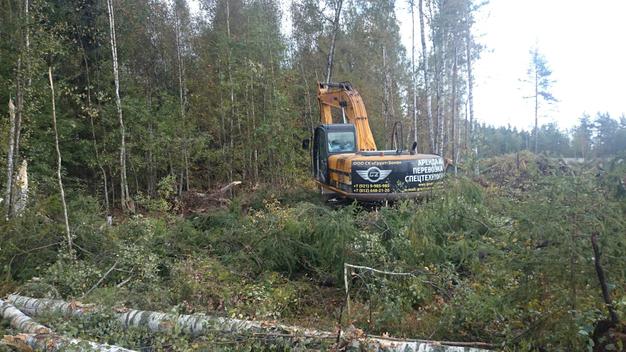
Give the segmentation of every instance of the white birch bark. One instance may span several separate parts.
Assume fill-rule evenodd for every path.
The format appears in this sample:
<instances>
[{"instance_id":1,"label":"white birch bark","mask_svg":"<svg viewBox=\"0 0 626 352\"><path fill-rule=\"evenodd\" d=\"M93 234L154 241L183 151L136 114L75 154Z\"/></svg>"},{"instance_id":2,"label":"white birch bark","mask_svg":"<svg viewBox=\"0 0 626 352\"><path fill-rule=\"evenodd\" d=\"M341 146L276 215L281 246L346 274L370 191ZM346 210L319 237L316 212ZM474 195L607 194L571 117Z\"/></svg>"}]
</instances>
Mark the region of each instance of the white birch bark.
<instances>
[{"instance_id":1,"label":"white birch bark","mask_svg":"<svg viewBox=\"0 0 626 352\"><path fill-rule=\"evenodd\" d=\"M18 170L17 175L15 182L15 189L13 211L14 215L20 216L26 208L26 204L28 199L28 173L27 169L28 165L26 160L22 160L22 164Z\"/></svg>"},{"instance_id":2,"label":"white birch bark","mask_svg":"<svg viewBox=\"0 0 626 352\"><path fill-rule=\"evenodd\" d=\"M8 105L10 124L8 149L7 158L7 181L5 195L5 203L6 207L5 216L8 220L12 213L12 207L13 185L14 163L15 134L16 126L16 118L15 107L13 103L12 99L10 99Z\"/></svg>"},{"instance_id":3,"label":"white birch bark","mask_svg":"<svg viewBox=\"0 0 626 352\"><path fill-rule=\"evenodd\" d=\"M133 352L131 350L115 346L106 345L74 338L69 338L56 334L49 328L38 323L18 309L14 306L0 299L0 316L9 322L14 329L25 332L14 336L6 335L2 340L5 344L22 351L42 351L49 352L64 351L70 348L87 348L92 351L109 352Z\"/></svg>"},{"instance_id":4,"label":"white birch bark","mask_svg":"<svg viewBox=\"0 0 626 352\"><path fill-rule=\"evenodd\" d=\"M13 336L4 336L3 341L6 345L12 346L18 350L28 352L36 351L49 352L60 352L69 350L76 351L118 352L130 352L134 351L125 348L92 342L74 338L70 338L55 334L20 334Z\"/></svg>"},{"instance_id":5,"label":"white birch bark","mask_svg":"<svg viewBox=\"0 0 626 352\"><path fill-rule=\"evenodd\" d=\"M115 87L116 105L120 128L121 137L120 152L120 183L121 195L120 197L122 209L127 210L129 209L130 198L129 194L126 169L126 155L125 128L123 118L123 114L120 95L120 88L118 62L114 12L112 0L107 0L108 11L110 32L110 39Z\"/></svg>"},{"instance_id":6,"label":"white birch bark","mask_svg":"<svg viewBox=\"0 0 626 352\"><path fill-rule=\"evenodd\" d=\"M48 334L52 332L50 329L36 322L28 316L26 315L14 306L0 299L0 317L10 322L11 326L16 329L23 332L27 333L38 334Z\"/></svg>"},{"instance_id":7,"label":"white birch bark","mask_svg":"<svg viewBox=\"0 0 626 352\"><path fill-rule=\"evenodd\" d=\"M19 57L17 65L16 84L16 102L15 129L13 145L14 145L13 160L13 168L19 163L19 155L21 132L21 124L23 116L24 104L24 89L23 85L24 75L22 65L22 57Z\"/></svg>"},{"instance_id":8,"label":"white birch bark","mask_svg":"<svg viewBox=\"0 0 626 352\"><path fill-rule=\"evenodd\" d=\"M178 331L193 336L200 336L213 332L232 334L275 336L286 338L291 338L305 344L333 344L337 339L338 333L260 321L255 321L211 316L202 314L182 315L127 309L116 309L117 319L124 328L133 327L143 327L155 332L165 332ZM372 351L424 352L428 351L455 352L478 352L487 351L491 344L476 342L458 342L399 339L387 337L367 336L360 330L352 328L340 333L338 347L350 346ZM15 295L10 295L7 300L28 314L34 316L47 314L69 316L79 316L103 309L90 305L84 305L77 302L65 302L60 300L38 299Z\"/></svg>"},{"instance_id":9,"label":"white birch bark","mask_svg":"<svg viewBox=\"0 0 626 352\"><path fill-rule=\"evenodd\" d=\"M70 231L69 223L67 206L66 202L64 189L62 181L61 172L61 168L62 160L59 145L59 140L57 126L56 116L55 95L53 79L52 74L52 68L50 65L48 68L48 75L50 86L51 92L52 114L53 127L55 138L55 146L57 157L57 176L61 199L63 208L64 218L64 222L67 240L68 248L71 256L73 252L73 248L72 237Z\"/></svg>"}]
</instances>

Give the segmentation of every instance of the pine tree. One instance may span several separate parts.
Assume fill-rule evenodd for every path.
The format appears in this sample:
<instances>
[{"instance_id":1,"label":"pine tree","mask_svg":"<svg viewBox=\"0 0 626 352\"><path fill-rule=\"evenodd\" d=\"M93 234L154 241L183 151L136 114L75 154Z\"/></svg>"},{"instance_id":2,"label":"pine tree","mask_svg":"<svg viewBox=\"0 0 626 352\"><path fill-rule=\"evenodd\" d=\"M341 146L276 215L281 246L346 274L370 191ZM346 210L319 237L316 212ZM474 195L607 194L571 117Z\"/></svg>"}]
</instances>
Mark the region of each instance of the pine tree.
<instances>
[{"instance_id":1,"label":"pine tree","mask_svg":"<svg viewBox=\"0 0 626 352\"><path fill-rule=\"evenodd\" d=\"M539 51L537 47L530 50L531 60L531 64L528 70L528 77L526 81L532 86L532 95L526 98L532 98L534 101L534 127L533 131L534 141L534 152L537 153L538 151L539 127L538 123L540 104L543 103L549 104L558 101L549 90L554 82L551 78L552 72L549 68L546 58Z\"/></svg>"}]
</instances>

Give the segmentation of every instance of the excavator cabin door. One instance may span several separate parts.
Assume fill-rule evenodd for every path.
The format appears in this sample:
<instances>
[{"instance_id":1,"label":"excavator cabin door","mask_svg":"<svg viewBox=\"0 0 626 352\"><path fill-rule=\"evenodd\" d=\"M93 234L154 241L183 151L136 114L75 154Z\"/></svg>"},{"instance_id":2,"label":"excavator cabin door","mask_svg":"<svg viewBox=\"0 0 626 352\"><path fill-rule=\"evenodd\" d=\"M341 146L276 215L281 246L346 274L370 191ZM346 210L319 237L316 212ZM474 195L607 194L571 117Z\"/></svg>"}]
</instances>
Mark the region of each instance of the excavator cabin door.
<instances>
[{"instance_id":1,"label":"excavator cabin door","mask_svg":"<svg viewBox=\"0 0 626 352\"><path fill-rule=\"evenodd\" d=\"M358 149L356 143L356 131L353 124L324 124L317 127L314 134L313 153L313 173L316 180L327 185L329 182L328 157L335 154L355 153Z\"/></svg>"}]
</instances>

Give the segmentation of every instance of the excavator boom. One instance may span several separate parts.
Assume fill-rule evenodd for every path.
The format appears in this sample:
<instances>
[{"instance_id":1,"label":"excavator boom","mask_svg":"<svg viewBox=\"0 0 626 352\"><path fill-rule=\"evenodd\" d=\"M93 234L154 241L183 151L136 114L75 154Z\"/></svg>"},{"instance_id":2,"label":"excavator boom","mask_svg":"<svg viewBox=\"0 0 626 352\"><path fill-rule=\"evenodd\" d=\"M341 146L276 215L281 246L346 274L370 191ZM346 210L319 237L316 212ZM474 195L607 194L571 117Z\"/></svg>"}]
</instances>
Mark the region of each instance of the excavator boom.
<instances>
[{"instance_id":1,"label":"excavator boom","mask_svg":"<svg viewBox=\"0 0 626 352\"><path fill-rule=\"evenodd\" d=\"M345 121L354 125L357 133L357 147L359 151L373 151L377 150L375 141L369 125L367 114L363 101L360 95L352 86L349 82L342 82L340 83L318 83L318 100L320 105L321 121L322 124L333 124L332 107L341 110Z\"/></svg>"}]
</instances>

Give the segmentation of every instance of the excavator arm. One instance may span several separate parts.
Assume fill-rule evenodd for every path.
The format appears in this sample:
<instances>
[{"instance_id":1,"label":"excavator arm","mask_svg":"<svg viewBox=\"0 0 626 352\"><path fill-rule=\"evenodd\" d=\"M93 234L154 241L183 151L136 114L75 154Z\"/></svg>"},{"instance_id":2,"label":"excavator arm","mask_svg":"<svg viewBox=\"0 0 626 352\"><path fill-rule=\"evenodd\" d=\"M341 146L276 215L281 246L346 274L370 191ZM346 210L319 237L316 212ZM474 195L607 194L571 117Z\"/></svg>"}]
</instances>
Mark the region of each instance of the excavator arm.
<instances>
[{"instance_id":1,"label":"excavator arm","mask_svg":"<svg viewBox=\"0 0 626 352\"><path fill-rule=\"evenodd\" d=\"M375 142L370 128L366 111L361 96L348 82L334 83L326 83L318 82L318 99L320 106L321 124L333 124L332 109L335 108L341 110L344 121L355 125L357 145L359 151L373 151L377 150Z\"/></svg>"}]
</instances>

